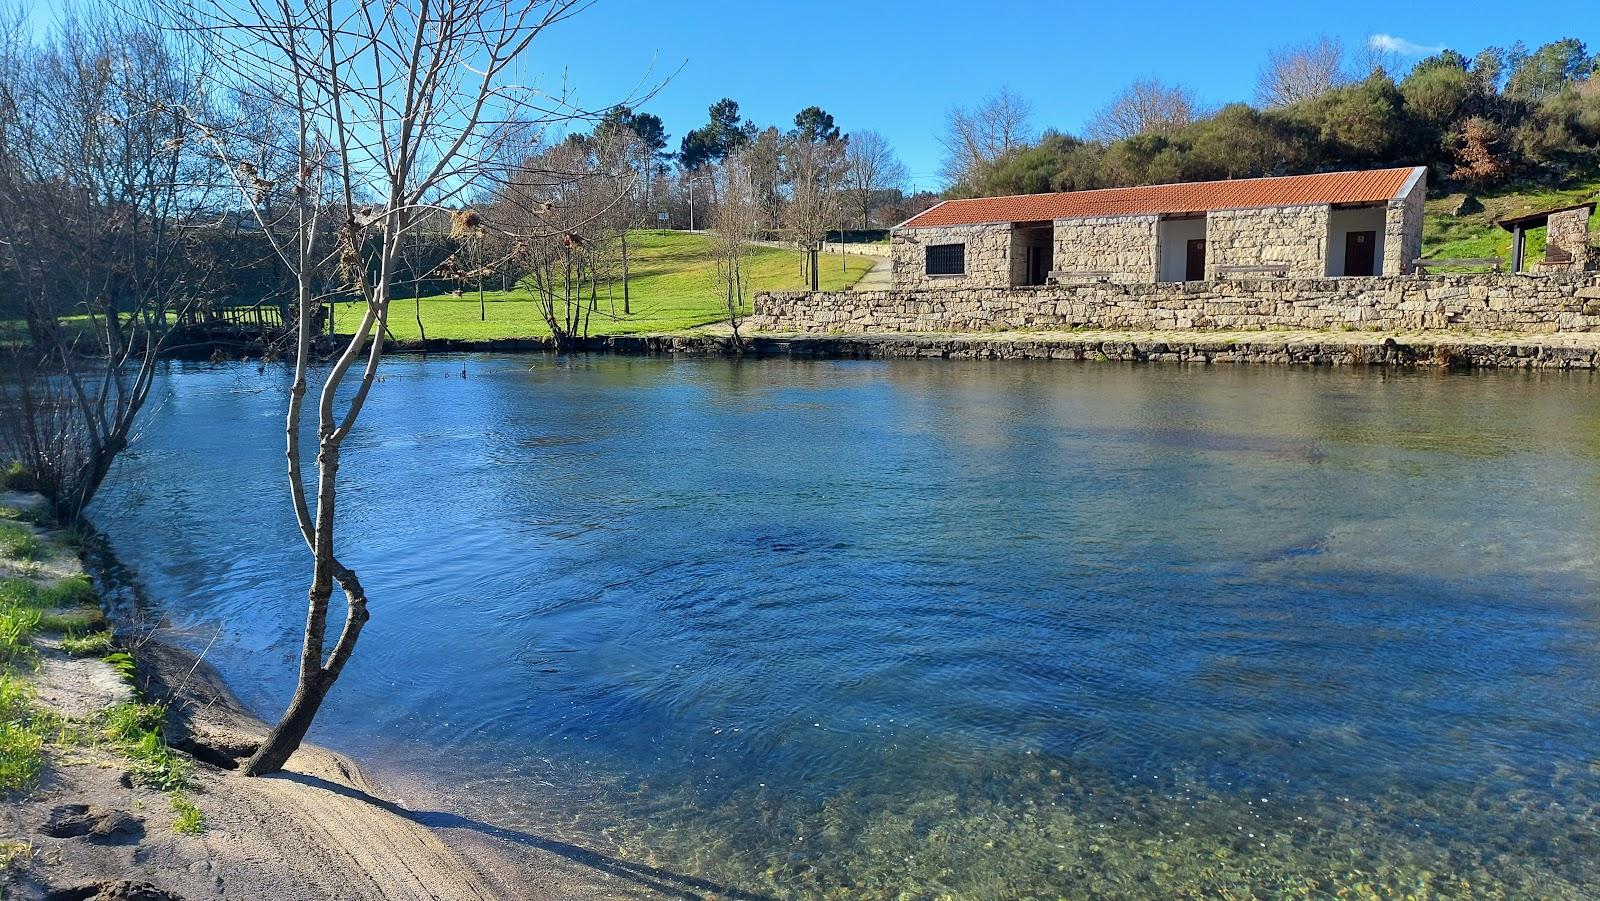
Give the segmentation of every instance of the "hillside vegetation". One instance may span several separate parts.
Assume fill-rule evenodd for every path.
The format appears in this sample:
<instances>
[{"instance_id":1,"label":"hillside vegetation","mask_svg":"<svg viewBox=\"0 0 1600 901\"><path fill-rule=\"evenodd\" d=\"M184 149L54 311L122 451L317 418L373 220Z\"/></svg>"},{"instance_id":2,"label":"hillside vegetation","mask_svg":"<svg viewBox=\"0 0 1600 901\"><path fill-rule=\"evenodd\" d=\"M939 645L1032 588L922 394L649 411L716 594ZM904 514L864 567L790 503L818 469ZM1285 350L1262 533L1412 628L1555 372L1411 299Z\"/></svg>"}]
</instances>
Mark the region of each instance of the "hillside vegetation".
<instances>
[{"instance_id":1,"label":"hillside vegetation","mask_svg":"<svg viewBox=\"0 0 1600 901\"><path fill-rule=\"evenodd\" d=\"M1458 190L1427 201L1424 237L1424 256L1448 259L1498 257L1509 262L1512 235L1494 224L1499 220L1548 209L1579 204L1600 198L1600 178L1573 180L1559 187L1540 187L1502 188L1472 195ZM1530 263L1543 254L1545 241L1545 228L1528 232L1526 258ZM1600 212L1591 218L1591 231L1600 236Z\"/></svg>"},{"instance_id":2,"label":"hillside vegetation","mask_svg":"<svg viewBox=\"0 0 1600 901\"><path fill-rule=\"evenodd\" d=\"M1554 202L1591 196L1600 166L1600 63L1580 39L1568 38L1530 50L1520 45L1485 48L1472 57L1445 49L1406 68L1394 63L1348 66L1336 41L1277 53L1263 71L1258 105L1236 102L1208 112L1184 86L1138 81L1098 113L1084 138L1049 129L1034 140L1013 141L1013 134L1025 128L1027 108L1002 94L977 111L953 119L946 146L969 148L946 163L954 178L950 196L989 196L1396 166L1428 165L1434 197L1473 192L1485 198L1486 215L1458 223L1466 232L1434 222L1436 244L1488 240L1488 234L1472 230L1500 211L1495 201L1517 195L1536 208L1544 195ZM1516 190L1518 185L1559 185L1560 189Z\"/></svg>"},{"instance_id":3,"label":"hillside vegetation","mask_svg":"<svg viewBox=\"0 0 1600 901\"><path fill-rule=\"evenodd\" d=\"M590 336L642 334L692 328L726 319L711 238L703 234L668 231L636 231L630 233L631 277L630 281L631 313L624 313L621 281L610 287L600 286L597 310L590 314ZM421 319L428 339L489 340L508 338L546 338L549 334L532 295L521 287L507 291L485 290L482 319L477 290L468 289L460 296L440 294L420 298ZM753 291L801 290L800 255L797 251L771 247L753 247ZM819 269L822 290L841 290L852 286L874 265L874 259L852 255L845 258L824 257ZM390 315L390 331L397 340L414 340L423 336L416 319L416 302L402 295L395 298ZM354 324L360 315L354 303L336 305L335 328L339 330Z\"/></svg>"}]
</instances>

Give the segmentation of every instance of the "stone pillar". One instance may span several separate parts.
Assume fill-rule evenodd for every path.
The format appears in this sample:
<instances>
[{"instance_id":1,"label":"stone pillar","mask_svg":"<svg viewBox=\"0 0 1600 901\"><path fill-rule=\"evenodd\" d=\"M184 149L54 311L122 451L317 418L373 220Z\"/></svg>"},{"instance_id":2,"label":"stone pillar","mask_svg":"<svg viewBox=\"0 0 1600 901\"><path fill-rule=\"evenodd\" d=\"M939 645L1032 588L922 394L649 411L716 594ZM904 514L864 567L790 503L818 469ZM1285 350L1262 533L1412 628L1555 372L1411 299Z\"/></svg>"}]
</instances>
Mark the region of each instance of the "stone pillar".
<instances>
[{"instance_id":1,"label":"stone pillar","mask_svg":"<svg viewBox=\"0 0 1600 901\"><path fill-rule=\"evenodd\" d=\"M1424 204L1426 193L1426 178L1418 178L1405 196L1388 203L1385 218L1384 254L1381 271L1384 276L1393 276L1409 274L1413 271L1413 262L1421 256L1424 218Z\"/></svg>"},{"instance_id":2,"label":"stone pillar","mask_svg":"<svg viewBox=\"0 0 1600 901\"><path fill-rule=\"evenodd\" d=\"M1585 271L1591 264L1592 253L1589 242L1589 220L1591 211L1588 206L1550 214L1548 218L1546 250L1545 256L1537 265L1537 271Z\"/></svg>"}]
</instances>

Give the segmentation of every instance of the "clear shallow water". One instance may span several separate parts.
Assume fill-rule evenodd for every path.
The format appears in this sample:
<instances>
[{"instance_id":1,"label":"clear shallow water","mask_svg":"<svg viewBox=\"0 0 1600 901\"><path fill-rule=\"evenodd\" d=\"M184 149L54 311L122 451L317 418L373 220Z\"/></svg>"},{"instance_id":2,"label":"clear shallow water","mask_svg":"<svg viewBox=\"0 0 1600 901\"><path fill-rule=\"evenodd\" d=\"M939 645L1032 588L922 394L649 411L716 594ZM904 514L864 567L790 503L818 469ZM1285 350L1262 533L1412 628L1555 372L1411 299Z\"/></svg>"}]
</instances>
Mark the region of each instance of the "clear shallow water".
<instances>
[{"instance_id":1,"label":"clear shallow water","mask_svg":"<svg viewBox=\"0 0 1600 901\"><path fill-rule=\"evenodd\" d=\"M342 555L370 588L373 620L312 736L385 773L428 783L473 818L750 893L802 897L1278 896L1299 893L1586 897L1600 889L1600 383L1586 375L1412 373L969 362L806 362L471 356L391 360L346 451ZM224 671L244 699L271 718L291 693L307 569L281 485L282 370L176 365L157 387L145 432L93 512L157 605Z\"/></svg>"}]
</instances>

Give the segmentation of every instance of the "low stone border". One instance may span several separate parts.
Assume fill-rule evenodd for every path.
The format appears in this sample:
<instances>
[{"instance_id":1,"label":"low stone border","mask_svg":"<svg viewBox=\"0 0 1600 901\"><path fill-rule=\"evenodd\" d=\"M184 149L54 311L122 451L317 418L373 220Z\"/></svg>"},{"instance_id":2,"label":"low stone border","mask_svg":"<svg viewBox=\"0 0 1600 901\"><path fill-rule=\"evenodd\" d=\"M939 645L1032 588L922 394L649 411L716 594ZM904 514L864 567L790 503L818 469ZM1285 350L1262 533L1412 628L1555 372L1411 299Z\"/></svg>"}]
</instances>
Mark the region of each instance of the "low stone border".
<instances>
[{"instance_id":1,"label":"low stone border","mask_svg":"<svg viewBox=\"0 0 1600 901\"><path fill-rule=\"evenodd\" d=\"M1600 336L1476 336L1258 332L1245 335L1104 333L1012 333L952 335L924 334L746 335L744 342L746 355L806 358L890 359L895 358L1173 362L1208 365L1229 363L1589 370L1600 368ZM721 355L731 353L731 335L715 333L608 338L585 349L627 353L701 355Z\"/></svg>"}]
</instances>

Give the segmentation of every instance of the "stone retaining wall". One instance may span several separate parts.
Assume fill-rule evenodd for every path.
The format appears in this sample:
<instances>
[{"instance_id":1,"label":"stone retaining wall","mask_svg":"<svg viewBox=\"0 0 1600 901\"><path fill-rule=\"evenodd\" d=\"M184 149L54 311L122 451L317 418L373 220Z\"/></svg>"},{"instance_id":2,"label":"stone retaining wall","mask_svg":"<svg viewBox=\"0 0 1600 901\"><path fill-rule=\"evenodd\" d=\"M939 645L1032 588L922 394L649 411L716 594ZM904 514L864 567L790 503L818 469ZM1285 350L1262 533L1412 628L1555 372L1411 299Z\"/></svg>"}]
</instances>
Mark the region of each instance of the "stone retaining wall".
<instances>
[{"instance_id":1,"label":"stone retaining wall","mask_svg":"<svg viewBox=\"0 0 1600 901\"><path fill-rule=\"evenodd\" d=\"M1216 281L1173 284L1088 284L1022 288L980 288L819 293L792 292L756 294L750 329L807 333L850 332L976 332L1019 329L1050 330L1089 328L1137 331L1186 330L1356 329L1382 331L1471 331L1537 333L1600 331L1600 273L1562 273L1539 275L1463 275Z\"/></svg>"}]
</instances>

